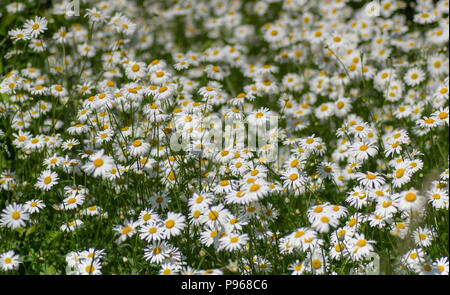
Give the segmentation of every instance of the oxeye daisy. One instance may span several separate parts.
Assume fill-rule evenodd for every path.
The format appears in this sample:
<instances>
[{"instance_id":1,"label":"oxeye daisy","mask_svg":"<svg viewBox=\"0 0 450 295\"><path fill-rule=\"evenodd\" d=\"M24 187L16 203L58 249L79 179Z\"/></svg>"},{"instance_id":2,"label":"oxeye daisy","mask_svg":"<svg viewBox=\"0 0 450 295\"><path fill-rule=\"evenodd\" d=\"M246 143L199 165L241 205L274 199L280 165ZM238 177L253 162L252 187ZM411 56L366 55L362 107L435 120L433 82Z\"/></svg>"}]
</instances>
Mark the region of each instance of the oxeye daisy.
<instances>
[{"instance_id":1,"label":"oxeye daisy","mask_svg":"<svg viewBox=\"0 0 450 295\"><path fill-rule=\"evenodd\" d=\"M37 199L33 199L28 201L24 204L24 208L31 214L40 212L40 210L46 207L45 203L41 200Z\"/></svg>"},{"instance_id":2,"label":"oxeye daisy","mask_svg":"<svg viewBox=\"0 0 450 295\"><path fill-rule=\"evenodd\" d=\"M206 226L200 235L200 242L204 245L208 247L212 245L216 247L220 246L219 245L219 239L225 235L225 233L219 229L217 228Z\"/></svg>"},{"instance_id":3,"label":"oxeye daisy","mask_svg":"<svg viewBox=\"0 0 450 295\"><path fill-rule=\"evenodd\" d=\"M426 226L424 227L420 227L414 230L412 234L415 244L420 247L426 247L430 246L433 240L435 239L436 235L435 231Z\"/></svg>"},{"instance_id":4,"label":"oxeye daisy","mask_svg":"<svg viewBox=\"0 0 450 295\"><path fill-rule=\"evenodd\" d=\"M448 208L449 206L449 201L448 190L446 190L438 188L434 188L428 191L427 192L427 197L428 201L434 208L440 210L438 209Z\"/></svg>"},{"instance_id":5,"label":"oxeye daisy","mask_svg":"<svg viewBox=\"0 0 450 295\"><path fill-rule=\"evenodd\" d=\"M79 124L75 124L67 129L68 133L71 135L78 135L86 132L90 130L90 127L87 125L81 124L83 123L77 123Z\"/></svg>"},{"instance_id":6,"label":"oxeye daisy","mask_svg":"<svg viewBox=\"0 0 450 295\"><path fill-rule=\"evenodd\" d=\"M106 15L105 12L101 11L94 7L95 8L92 8L86 9L87 13L83 16L90 18L89 19L90 24L101 23L102 23L106 22L109 16Z\"/></svg>"},{"instance_id":7,"label":"oxeye daisy","mask_svg":"<svg viewBox=\"0 0 450 295\"><path fill-rule=\"evenodd\" d=\"M242 175L247 172L249 168L245 161L240 159L235 159L234 161L233 159L229 167L229 168L233 174L238 175Z\"/></svg>"},{"instance_id":8,"label":"oxeye daisy","mask_svg":"<svg viewBox=\"0 0 450 295\"><path fill-rule=\"evenodd\" d=\"M393 198L386 196L378 199L374 213L379 216L386 217L390 217L398 211L397 206L397 202L391 199Z\"/></svg>"},{"instance_id":9,"label":"oxeye daisy","mask_svg":"<svg viewBox=\"0 0 450 295\"><path fill-rule=\"evenodd\" d=\"M425 80L425 72L418 68L413 68L409 70L408 70L404 77L404 80L407 85L411 86L415 86L421 83Z\"/></svg>"},{"instance_id":10,"label":"oxeye daisy","mask_svg":"<svg viewBox=\"0 0 450 295\"><path fill-rule=\"evenodd\" d=\"M261 199L268 194L269 187L268 187L266 182L262 179L258 179L249 183L248 181L243 187L242 190L244 190L245 194L245 198L249 200L256 201ZM251 179L252 178L248 178L247 180Z\"/></svg>"},{"instance_id":11,"label":"oxeye daisy","mask_svg":"<svg viewBox=\"0 0 450 295\"><path fill-rule=\"evenodd\" d=\"M338 228L331 233L330 236L330 242L333 244L344 243L344 245L349 245L350 240L354 237L355 229L351 227L345 226L347 227L342 227ZM353 219L356 220L356 219L357 218Z\"/></svg>"},{"instance_id":12,"label":"oxeye daisy","mask_svg":"<svg viewBox=\"0 0 450 295\"><path fill-rule=\"evenodd\" d=\"M160 275L178 275L179 271L180 271L181 267L179 264L175 264L170 262L164 262L161 266L161 268L159 272Z\"/></svg>"},{"instance_id":13,"label":"oxeye daisy","mask_svg":"<svg viewBox=\"0 0 450 295\"><path fill-rule=\"evenodd\" d=\"M431 117L436 118L440 125L449 125L449 107L441 107L440 109L431 114Z\"/></svg>"},{"instance_id":14,"label":"oxeye daisy","mask_svg":"<svg viewBox=\"0 0 450 295\"><path fill-rule=\"evenodd\" d=\"M305 270L305 266L304 262L300 262L297 258L297 260L290 264L288 268L288 270L292 271L291 274L292 275L301 275L303 274Z\"/></svg>"},{"instance_id":15,"label":"oxeye daisy","mask_svg":"<svg viewBox=\"0 0 450 295\"><path fill-rule=\"evenodd\" d=\"M106 175L107 171L108 171L113 167L114 163L114 161L112 157L104 154L104 150L101 150L89 156L89 162L82 166L82 169L88 174L92 174L93 177L102 177Z\"/></svg>"},{"instance_id":16,"label":"oxeye daisy","mask_svg":"<svg viewBox=\"0 0 450 295\"><path fill-rule=\"evenodd\" d=\"M154 209L166 209L168 206L171 200L169 195L166 193L162 193L160 194L156 194L154 195L149 199L150 203Z\"/></svg>"},{"instance_id":17,"label":"oxeye daisy","mask_svg":"<svg viewBox=\"0 0 450 295\"><path fill-rule=\"evenodd\" d=\"M145 223L160 221L159 215L157 213L150 209L143 209L139 214L138 221L136 222L139 222L140 226L147 224Z\"/></svg>"},{"instance_id":18,"label":"oxeye daisy","mask_svg":"<svg viewBox=\"0 0 450 295\"><path fill-rule=\"evenodd\" d=\"M69 232L73 231L77 228L81 227L81 224L82 226L84 222L82 220L78 219L71 221L63 224L60 228L61 231L65 232Z\"/></svg>"},{"instance_id":19,"label":"oxeye daisy","mask_svg":"<svg viewBox=\"0 0 450 295\"><path fill-rule=\"evenodd\" d=\"M152 241L152 242L148 247L144 249L144 258L151 263L159 263L163 262L163 260L169 257L169 244L165 241Z\"/></svg>"},{"instance_id":20,"label":"oxeye daisy","mask_svg":"<svg viewBox=\"0 0 450 295\"><path fill-rule=\"evenodd\" d=\"M95 56L96 52L95 47L86 43L82 43L84 44L79 44L77 45L77 49L80 55L86 57L91 57Z\"/></svg>"},{"instance_id":21,"label":"oxeye daisy","mask_svg":"<svg viewBox=\"0 0 450 295\"><path fill-rule=\"evenodd\" d=\"M185 221L186 219L182 214L178 213L170 212L167 214L167 218L163 221L164 227L164 234L166 238L170 238L174 236L180 235L185 226Z\"/></svg>"},{"instance_id":22,"label":"oxeye daisy","mask_svg":"<svg viewBox=\"0 0 450 295\"><path fill-rule=\"evenodd\" d=\"M416 248L410 250L404 254L401 258L401 262L407 267L411 269L414 269L416 265L417 265L424 261L425 257L425 254L422 248Z\"/></svg>"},{"instance_id":23,"label":"oxeye daisy","mask_svg":"<svg viewBox=\"0 0 450 295\"><path fill-rule=\"evenodd\" d=\"M120 243L123 242L134 235L136 232L137 226L140 224L136 221L132 220L127 220L127 218L124 222L124 225L118 225L112 229L120 235L117 241Z\"/></svg>"},{"instance_id":24,"label":"oxeye daisy","mask_svg":"<svg viewBox=\"0 0 450 295\"><path fill-rule=\"evenodd\" d=\"M356 175L357 180L364 186L370 188L377 188L382 186L386 183L385 182L384 178L380 174L376 172L371 172L369 171L365 173L358 172Z\"/></svg>"},{"instance_id":25,"label":"oxeye daisy","mask_svg":"<svg viewBox=\"0 0 450 295\"><path fill-rule=\"evenodd\" d=\"M85 215L92 216L100 215L103 210L102 208L96 205L92 205L81 211L81 214Z\"/></svg>"},{"instance_id":26,"label":"oxeye daisy","mask_svg":"<svg viewBox=\"0 0 450 295\"><path fill-rule=\"evenodd\" d=\"M338 167L335 163L331 162L324 162L320 164L317 169L317 172L320 176L321 177L325 179L331 179L334 177L335 173L337 173L339 168Z\"/></svg>"},{"instance_id":27,"label":"oxeye daisy","mask_svg":"<svg viewBox=\"0 0 450 295\"><path fill-rule=\"evenodd\" d=\"M346 244L342 242L337 242L331 244L329 252L330 257L335 260L339 260L343 258L347 258L349 255L349 251L346 247Z\"/></svg>"},{"instance_id":28,"label":"oxeye daisy","mask_svg":"<svg viewBox=\"0 0 450 295\"><path fill-rule=\"evenodd\" d=\"M74 194L67 196L63 201L62 208L65 210L70 210L74 209L83 204L85 200L85 196L82 194Z\"/></svg>"},{"instance_id":29,"label":"oxeye daisy","mask_svg":"<svg viewBox=\"0 0 450 295\"><path fill-rule=\"evenodd\" d=\"M315 114L318 119L323 120L329 118L334 112L334 104L330 102L320 105L315 111Z\"/></svg>"},{"instance_id":30,"label":"oxeye daisy","mask_svg":"<svg viewBox=\"0 0 450 295\"><path fill-rule=\"evenodd\" d=\"M243 249L244 247L247 243L249 239L248 235L246 234L238 234L232 233L219 239L220 246L219 247L229 252L233 252L237 250Z\"/></svg>"},{"instance_id":31,"label":"oxeye daisy","mask_svg":"<svg viewBox=\"0 0 450 295\"><path fill-rule=\"evenodd\" d=\"M214 191L217 194L230 193L233 189L233 182L232 180L224 179L219 182Z\"/></svg>"},{"instance_id":32,"label":"oxeye daisy","mask_svg":"<svg viewBox=\"0 0 450 295\"><path fill-rule=\"evenodd\" d=\"M14 203L10 204L5 208L2 211L0 222L1 225L9 228L14 229L25 226L27 220L28 222L29 218L29 214L23 204L18 204L14 202Z\"/></svg>"},{"instance_id":33,"label":"oxeye daisy","mask_svg":"<svg viewBox=\"0 0 450 295\"><path fill-rule=\"evenodd\" d=\"M46 191L50 190L52 187L58 183L59 178L57 173L50 170L44 170L40 175L35 186L40 189Z\"/></svg>"},{"instance_id":34,"label":"oxeye daisy","mask_svg":"<svg viewBox=\"0 0 450 295\"><path fill-rule=\"evenodd\" d=\"M405 160L405 161L409 167L409 170L412 175L418 171L420 171L423 167L423 161L419 159L411 159L409 160Z\"/></svg>"},{"instance_id":35,"label":"oxeye daisy","mask_svg":"<svg viewBox=\"0 0 450 295\"><path fill-rule=\"evenodd\" d=\"M351 98L343 97L334 102L334 114L339 117L344 117L350 111L352 107L350 99Z\"/></svg>"},{"instance_id":36,"label":"oxeye daisy","mask_svg":"<svg viewBox=\"0 0 450 295\"><path fill-rule=\"evenodd\" d=\"M407 163L402 162L395 167L395 169L392 174L392 183L394 187L400 187L409 182L411 178L411 175L410 168Z\"/></svg>"},{"instance_id":37,"label":"oxeye daisy","mask_svg":"<svg viewBox=\"0 0 450 295\"><path fill-rule=\"evenodd\" d=\"M48 21L43 17L36 16L33 20L27 20L24 25L24 32L28 35L34 38L35 38L45 31L47 28Z\"/></svg>"},{"instance_id":38,"label":"oxeye daisy","mask_svg":"<svg viewBox=\"0 0 450 295\"><path fill-rule=\"evenodd\" d=\"M111 141L114 134L114 131L110 129L105 129L107 130L103 130L99 132L98 132L95 138L95 141L100 144Z\"/></svg>"},{"instance_id":39,"label":"oxeye daisy","mask_svg":"<svg viewBox=\"0 0 450 295\"><path fill-rule=\"evenodd\" d=\"M19 255L14 252L16 251L11 250L0 254L0 268L4 271L8 271L18 269L20 264L22 262Z\"/></svg>"},{"instance_id":40,"label":"oxeye daisy","mask_svg":"<svg viewBox=\"0 0 450 295\"><path fill-rule=\"evenodd\" d=\"M99 260L85 259L80 262L77 269L78 269L78 273L81 275L102 275L101 270L102 266L100 261Z\"/></svg>"},{"instance_id":41,"label":"oxeye daisy","mask_svg":"<svg viewBox=\"0 0 450 295\"><path fill-rule=\"evenodd\" d=\"M448 275L449 273L449 266L448 257L442 257L438 259L437 259L433 262L433 266L437 268L439 272L440 275Z\"/></svg>"},{"instance_id":42,"label":"oxeye daisy","mask_svg":"<svg viewBox=\"0 0 450 295\"><path fill-rule=\"evenodd\" d=\"M295 190L299 189L305 185L306 179L305 174L297 169L289 169L282 175L283 183L283 187L287 188L288 189Z\"/></svg>"},{"instance_id":43,"label":"oxeye daisy","mask_svg":"<svg viewBox=\"0 0 450 295\"><path fill-rule=\"evenodd\" d=\"M233 159L234 157L234 151L229 149L223 149L217 154L216 158L219 162L223 163L227 163Z\"/></svg>"},{"instance_id":44,"label":"oxeye daisy","mask_svg":"<svg viewBox=\"0 0 450 295\"><path fill-rule=\"evenodd\" d=\"M410 212L417 211L424 208L425 203L424 202L424 197L420 195L418 191L413 188L412 189L406 190L400 193L396 198L398 202L398 208L403 211Z\"/></svg>"},{"instance_id":45,"label":"oxeye daisy","mask_svg":"<svg viewBox=\"0 0 450 295\"><path fill-rule=\"evenodd\" d=\"M248 197L246 196L246 192L242 190L238 190L236 191L232 191L226 194L225 199L225 203L228 204L248 204L254 200L254 198Z\"/></svg>"},{"instance_id":46,"label":"oxeye daisy","mask_svg":"<svg viewBox=\"0 0 450 295\"><path fill-rule=\"evenodd\" d=\"M230 214L229 210L225 208L222 204L218 204L220 205L214 206L204 211L204 214L200 217L200 221L204 224L205 224L211 227L217 227L222 225L223 226L225 225L227 216Z\"/></svg>"},{"instance_id":47,"label":"oxeye daisy","mask_svg":"<svg viewBox=\"0 0 450 295\"><path fill-rule=\"evenodd\" d=\"M349 156L359 161L365 161L371 157L375 156L378 152L378 149L373 142L369 142L359 141L351 145L349 152L350 152Z\"/></svg>"},{"instance_id":48,"label":"oxeye daisy","mask_svg":"<svg viewBox=\"0 0 450 295\"><path fill-rule=\"evenodd\" d=\"M72 139L67 140L62 143L61 148L64 150L70 150L75 146L80 144L80 142L78 141L79 140L74 138Z\"/></svg>"},{"instance_id":49,"label":"oxeye daisy","mask_svg":"<svg viewBox=\"0 0 450 295\"><path fill-rule=\"evenodd\" d=\"M26 33L24 29L13 29L9 31L8 30L8 34L13 41L27 40L30 38L29 34Z\"/></svg>"},{"instance_id":50,"label":"oxeye daisy","mask_svg":"<svg viewBox=\"0 0 450 295\"><path fill-rule=\"evenodd\" d=\"M320 233L328 233L330 229L330 227L335 227L339 224L339 220L330 214L324 213L323 213L312 222L311 227Z\"/></svg>"},{"instance_id":51,"label":"oxeye daisy","mask_svg":"<svg viewBox=\"0 0 450 295\"><path fill-rule=\"evenodd\" d=\"M439 124L439 119L436 117L431 116L429 117L423 117L423 118L416 121L416 123L419 127L428 128L434 128L438 126Z\"/></svg>"},{"instance_id":52,"label":"oxeye daisy","mask_svg":"<svg viewBox=\"0 0 450 295\"><path fill-rule=\"evenodd\" d=\"M18 2L12 2L5 6L7 11L10 13L16 13L20 12L24 10L26 6L22 3Z\"/></svg>"},{"instance_id":53,"label":"oxeye daisy","mask_svg":"<svg viewBox=\"0 0 450 295\"><path fill-rule=\"evenodd\" d=\"M225 76L226 76L230 73L229 72L226 68L222 66L213 65L209 64L211 65L206 66L205 71L208 77L219 81L223 80Z\"/></svg>"},{"instance_id":54,"label":"oxeye daisy","mask_svg":"<svg viewBox=\"0 0 450 295\"><path fill-rule=\"evenodd\" d=\"M414 15L414 21L420 24L428 24L436 21L436 17L435 14L430 11L424 11Z\"/></svg>"},{"instance_id":55,"label":"oxeye daisy","mask_svg":"<svg viewBox=\"0 0 450 295\"><path fill-rule=\"evenodd\" d=\"M129 155L132 156L139 156L147 154L149 152L150 148L151 147L149 143L141 139L135 139L128 148L129 150Z\"/></svg>"},{"instance_id":56,"label":"oxeye daisy","mask_svg":"<svg viewBox=\"0 0 450 295\"><path fill-rule=\"evenodd\" d=\"M367 221L368 221L370 227L381 229L387 226L391 221L390 215L389 217L376 214L377 213L372 213L367 217Z\"/></svg>"},{"instance_id":57,"label":"oxeye daisy","mask_svg":"<svg viewBox=\"0 0 450 295\"><path fill-rule=\"evenodd\" d=\"M133 80L137 80L143 77L146 73L146 64L142 62L136 62L130 61L130 62L124 65L126 74L129 79Z\"/></svg>"},{"instance_id":58,"label":"oxeye daisy","mask_svg":"<svg viewBox=\"0 0 450 295\"><path fill-rule=\"evenodd\" d=\"M308 272L313 273L311 274L318 275L325 274L329 266L328 259L328 257L322 254L322 251L321 251L315 250L317 251L309 252L305 260L307 263L307 268Z\"/></svg>"},{"instance_id":59,"label":"oxeye daisy","mask_svg":"<svg viewBox=\"0 0 450 295\"><path fill-rule=\"evenodd\" d=\"M372 240L367 240L364 235L364 234L355 233L354 237L353 238L350 243L349 249L353 260L361 260L368 256L374 249L372 245L376 242Z\"/></svg>"},{"instance_id":60,"label":"oxeye daisy","mask_svg":"<svg viewBox=\"0 0 450 295\"><path fill-rule=\"evenodd\" d=\"M199 194L195 192L189 200L188 204L190 208L208 208L211 204L213 201L213 196L209 193L201 193Z\"/></svg>"},{"instance_id":61,"label":"oxeye daisy","mask_svg":"<svg viewBox=\"0 0 450 295\"><path fill-rule=\"evenodd\" d=\"M368 205L369 201L368 194L367 190L360 187L355 187L352 191L348 192L348 197L344 200L347 202L352 206L358 209L360 209L363 207Z\"/></svg>"},{"instance_id":62,"label":"oxeye daisy","mask_svg":"<svg viewBox=\"0 0 450 295\"><path fill-rule=\"evenodd\" d=\"M285 31L282 27L276 26L271 26L264 34L264 39L269 42L274 43L279 41L285 37Z\"/></svg>"}]
</instances>

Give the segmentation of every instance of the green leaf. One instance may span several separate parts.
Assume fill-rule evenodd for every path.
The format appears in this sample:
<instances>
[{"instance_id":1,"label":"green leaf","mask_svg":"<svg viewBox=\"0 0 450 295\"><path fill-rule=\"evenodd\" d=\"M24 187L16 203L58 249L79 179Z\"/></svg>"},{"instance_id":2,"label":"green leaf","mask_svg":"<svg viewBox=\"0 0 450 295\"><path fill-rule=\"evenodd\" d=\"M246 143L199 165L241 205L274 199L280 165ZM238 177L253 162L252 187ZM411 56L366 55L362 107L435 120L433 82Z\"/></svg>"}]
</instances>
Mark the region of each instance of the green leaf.
<instances>
[{"instance_id":1,"label":"green leaf","mask_svg":"<svg viewBox=\"0 0 450 295\"><path fill-rule=\"evenodd\" d=\"M24 233L25 229L22 227L18 228L15 230L20 234L18 235L22 235Z\"/></svg>"},{"instance_id":2,"label":"green leaf","mask_svg":"<svg viewBox=\"0 0 450 295\"><path fill-rule=\"evenodd\" d=\"M48 275L56 275L56 271L55 267L50 265L51 266L47 266L45 267L43 272L41 272L41 274Z\"/></svg>"},{"instance_id":3,"label":"green leaf","mask_svg":"<svg viewBox=\"0 0 450 295\"><path fill-rule=\"evenodd\" d=\"M31 226L26 232L25 235L26 237L33 233L36 229L37 227L37 225L35 225Z\"/></svg>"}]
</instances>

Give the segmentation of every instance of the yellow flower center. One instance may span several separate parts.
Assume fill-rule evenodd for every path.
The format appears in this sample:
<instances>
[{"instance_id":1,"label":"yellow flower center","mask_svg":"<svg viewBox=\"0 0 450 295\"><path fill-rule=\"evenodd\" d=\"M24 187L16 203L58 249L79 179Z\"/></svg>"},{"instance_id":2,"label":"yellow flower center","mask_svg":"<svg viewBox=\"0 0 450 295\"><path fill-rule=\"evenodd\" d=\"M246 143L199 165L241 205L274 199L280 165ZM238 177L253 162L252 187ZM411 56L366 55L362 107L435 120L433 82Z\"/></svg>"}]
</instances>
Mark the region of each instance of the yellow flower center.
<instances>
[{"instance_id":1,"label":"yellow flower center","mask_svg":"<svg viewBox=\"0 0 450 295\"><path fill-rule=\"evenodd\" d=\"M99 159L96 159L93 163L95 167L99 167L103 165L104 162L103 161L100 157Z\"/></svg>"},{"instance_id":2,"label":"yellow flower center","mask_svg":"<svg viewBox=\"0 0 450 295\"><path fill-rule=\"evenodd\" d=\"M142 145L142 142L140 140L136 140L133 142L133 146L136 147L138 147Z\"/></svg>"},{"instance_id":3,"label":"yellow flower center","mask_svg":"<svg viewBox=\"0 0 450 295\"><path fill-rule=\"evenodd\" d=\"M47 184L51 183L52 179L50 176L48 176L44 178L43 181L46 185Z\"/></svg>"},{"instance_id":4,"label":"yellow flower center","mask_svg":"<svg viewBox=\"0 0 450 295\"><path fill-rule=\"evenodd\" d=\"M365 145L361 145L360 148L361 151L364 151L368 149L368 146L364 144Z\"/></svg>"},{"instance_id":5,"label":"yellow flower center","mask_svg":"<svg viewBox=\"0 0 450 295\"><path fill-rule=\"evenodd\" d=\"M416 194L411 192L407 193L405 196L405 200L409 202L414 202L416 199Z\"/></svg>"},{"instance_id":6,"label":"yellow flower center","mask_svg":"<svg viewBox=\"0 0 450 295\"><path fill-rule=\"evenodd\" d=\"M176 223L172 220L169 220L165 222L165 223L166 228L170 228L169 229L173 227L175 224Z\"/></svg>"},{"instance_id":7,"label":"yellow flower center","mask_svg":"<svg viewBox=\"0 0 450 295\"><path fill-rule=\"evenodd\" d=\"M16 220L20 218L21 215L20 212L16 211L14 211L11 215L12 218Z\"/></svg>"},{"instance_id":8,"label":"yellow flower center","mask_svg":"<svg viewBox=\"0 0 450 295\"><path fill-rule=\"evenodd\" d=\"M135 72L139 71L140 70L140 66L138 64L134 64L131 68L132 71Z\"/></svg>"},{"instance_id":9,"label":"yellow flower center","mask_svg":"<svg viewBox=\"0 0 450 295\"><path fill-rule=\"evenodd\" d=\"M219 216L219 213L216 211L211 211L209 214L209 219L212 220L217 220Z\"/></svg>"},{"instance_id":10,"label":"yellow flower center","mask_svg":"<svg viewBox=\"0 0 450 295\"><path fill-rule=\"evenodd\" d=\"M392 204L392 200L387 200L389 201L384 201L382 204L383 208L387 208L388 207Z\"/></svg>"},{"instance_id":11,"label":"yellow flower center","mask_svg":"<svg viewBox=\"0 0 450 295\"><path fill-rule=\"evenodd\" d=\"M376 175L372 174L370 174L370 173L366 175L366 178L369 179L375 179L376 177Z\"/></svg>"},{"instance_id":12,"label":"yellow flower center","mask_svg":"<svg viewBox=\"0 0 450 295\"><path fill-rule=\"evenodd\" d=\"M132 230L132 228L128 226L126 228L125 226L122 230L122 234L126 235L127 234L131 232Z\"/></svg>"},{"instance_id":13,"label":"yellow flower center","mask_svg":"<svg viewBox=\"0 0 450 295\"><path fill-rule=\"evenodd\" d=\"M318 269L320 268L322 264L320 260L316 259L312 261L311 265L314 269Z\"/></svg>"},{"instance_id":14,"label":"yellow flower center","mask_svg":"<svg viewBox=\"0 0 450 295\"><path fill-rule=\"evenodd\" d=\"M357 243L358 246L360 247L364 247L367 243L367 241L365 240L359 240Z\"/></svg>"},{"instance_id":15,"label":"yellow flower center","mask_svg":"<svg viewBox=\"0 0 450 295\"><path fill-rule=\"evenodd\" d=\"M432 195L433 199L437 199L435 200L440 199L441 195L440 197L440 194L434 194Z\"/></svg>"},{"instance_id":16,"label":"yellow flower center","mask_svg":"<svg viewBox=\"0 0 450 295\"><path fill-rule=\"evenodd\" d=\"M250 189L250 192L254 192L259 190L260 186L259 184L254 184L250 187L249 191Z\"/></svg>"},{"instance_id":17,"label":"yellow flower center","mask_svg":"<svg viewBox=\"0 0 450 295\"><path fill-rule=\"evenodd\" d=\"M319 206L317 207L315 207L313 211L315 213L319 213L323 211L323 207Z\"/></svg>"}]
</instances>

